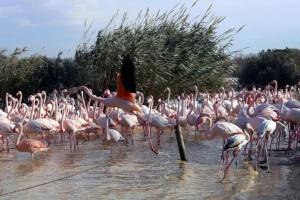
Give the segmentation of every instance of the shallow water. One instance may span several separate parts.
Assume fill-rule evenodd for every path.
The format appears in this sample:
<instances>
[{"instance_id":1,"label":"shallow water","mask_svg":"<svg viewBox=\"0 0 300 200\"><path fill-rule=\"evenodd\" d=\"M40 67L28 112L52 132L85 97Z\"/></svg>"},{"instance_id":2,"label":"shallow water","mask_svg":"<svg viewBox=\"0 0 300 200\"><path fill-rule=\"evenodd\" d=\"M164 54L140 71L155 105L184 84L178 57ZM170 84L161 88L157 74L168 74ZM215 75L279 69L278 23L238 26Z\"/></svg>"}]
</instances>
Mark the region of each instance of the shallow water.
<instances>
[{"instance_id":1,"label":"shallow water","mask_svg":"<svg viewBox=\"0 0 300 200\"><path fill-rule=\"evenodd\" d=\"M10 153L0 152L0 199L105 199L283 199L300 199L300 167L299 162L283 156L283 152L271 152L271 174L261 169L258 175L253 174L252 164L244 161L244 157L240 154L238 172L238 177L233 163L229 175L222 184L217 182L221 179L222 173L218 176L217 172L222 142L218 140L212 141L195 141L194 135L190 135L185 138L189 162L178 161L179 157L175 137L168 134L162 136L159 156L154 154L148 148L148 143L142 135L135 135L134 145L121 145L122 152L120 153L118 146L114 146L112 155L110 145L102 144L100 139L92 140L80 145L76 152L70 152L68 142L51 145L51 150L46 154L40 154L38 160L31 160L30 154L20 153L12 149Z\"/></svg>"}]
</instances>

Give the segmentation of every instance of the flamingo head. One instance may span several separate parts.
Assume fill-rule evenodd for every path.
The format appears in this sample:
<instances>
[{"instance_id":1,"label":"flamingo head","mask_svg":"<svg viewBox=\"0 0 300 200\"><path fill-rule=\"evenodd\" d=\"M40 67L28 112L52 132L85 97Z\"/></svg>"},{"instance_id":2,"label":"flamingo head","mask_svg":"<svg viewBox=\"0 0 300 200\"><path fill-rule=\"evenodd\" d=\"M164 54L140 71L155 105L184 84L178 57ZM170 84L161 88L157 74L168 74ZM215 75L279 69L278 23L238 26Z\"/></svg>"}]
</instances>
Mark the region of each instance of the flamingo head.
<instances>
[{"instance_id":1,"label":"flamingo head","mask_svg":"<svg viewBox=\"0 0 300 200\"><path fill-rule=\"evenodd\" d=\"M111 96L111 93L109 89L106 89L103 94L103 97L106 98Z\"/></svg>"},{"instance_id":2,"label":"flamingo head","mask_svg":"<svg viewBox=\"0 0 300 200\"><path fill-rule=\"evenodd\" d=\"M109 128L116 128L117 124L115 121L110 118L108 118L109 124Z\"/></svg>"},{"instance_id":3,"label":"flamingo head","mask_svg":"<svg viewBox=\"0 0 300 200\"><path fill-rule=\"evenodd\" d=\"M164 92L168 92L166 91L170 92L170 88L168 87L166 87L164 91Z\"/></svg>"},{"instance_id":4,"label":"flamingo head","mask_svg":"<svg viewBox=\"0 0 300 200\"><path fill-rule=\"evenodd\" d=\"M35 96L33 95L31 95L28 97L28 101L32 102L35 101Z\"/></svg>"},{"instance_id":5,"label":"flamingo head","mask_svg":"<svg viewBox=\"0 0 300 200\"><path fill-rule=\"evenodd\" d=\"M41 93L37 93L36 96L41 97L42 97L42 94Z\"/></svg>"}]
</instances>

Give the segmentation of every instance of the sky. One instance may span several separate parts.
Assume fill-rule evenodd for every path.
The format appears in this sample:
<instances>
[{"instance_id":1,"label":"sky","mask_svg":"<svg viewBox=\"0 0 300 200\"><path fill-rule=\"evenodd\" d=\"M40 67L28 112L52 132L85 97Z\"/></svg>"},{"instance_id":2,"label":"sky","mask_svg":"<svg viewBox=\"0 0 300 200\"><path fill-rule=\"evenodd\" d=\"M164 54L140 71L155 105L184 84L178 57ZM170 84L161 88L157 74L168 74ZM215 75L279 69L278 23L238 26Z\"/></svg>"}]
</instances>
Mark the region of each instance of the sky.
<instances>
[{"instance_id":1,"label":"sky","mask_svg":"<svg viewBox=\"0 0 300 200\"><path fill-rule=\"evenodd\" d=\"M0 0L0 49L6 49L8 53L12 52L16 47L26 47L30 50L26 54L40 54L55 57L62 50L64 57L72 57L79 43L83 41L83 36L86 29L85 24L92 24L90 35L91 43L95 40L97 32L105 27L113 15L117 12L122 13L127 12L129 21L135 19L140 10L145 10L149 8L151 12L155 13L159 10L165 11L170 10L178 3L188 6L192 5L195 0ZM242 53L246 54L251 53L256 53L264 49L285 48L300 48L300 0L199 0L195 7L190 10L191 16L203 15L206 9L212 4L212 10L218 16L226 17L217 31L221 33L225 30L231 28L237 28L246 25L244 29L236 35L233 45L230 50L234 51L243 49Z\"/></svg>"}]
</instances>

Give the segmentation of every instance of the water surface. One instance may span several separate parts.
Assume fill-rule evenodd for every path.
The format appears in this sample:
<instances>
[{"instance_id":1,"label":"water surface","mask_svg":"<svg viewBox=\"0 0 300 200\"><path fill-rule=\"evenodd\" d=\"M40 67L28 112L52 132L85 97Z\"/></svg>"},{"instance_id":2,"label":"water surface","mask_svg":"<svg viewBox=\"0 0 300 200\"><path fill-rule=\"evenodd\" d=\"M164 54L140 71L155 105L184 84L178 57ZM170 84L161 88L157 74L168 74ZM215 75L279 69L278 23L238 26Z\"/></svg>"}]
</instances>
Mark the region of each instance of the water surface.
<instances>
[{"instance_id":1,"label":"water surface","mask_svg":"<svg viewBox=\"0 0 300 200\"><path fill-rule=\"evenodd\" d=\"M121 145L121 153L118 147L114 145L112 155L109 144L103 144L100 139L95 139L79 145L79 149L75 152L70 152L68 142L51 145L51 150L46 154L41 154L38 160L31 160L30 154L17 152L12 149L10 153L0 152L0 194L13 193L0 196L0 199L101 199L300 199L300 168L299 161L283 156L283 152L271 152L271 174L261 169L258 175L252 172L252 164L244 160L243 155L239 156L238 177L233 164L228 176L222 184L218 182L223 174L218 175L217 171L222 142L218 140L210 141L196 141L194 136L190 135L185 138L189 162L178 161L179 157L175 137L168 134L162 136L159 156L154 154L150 150L147 142L142 135L136 134L134 145ZM28 188L32 186L38 187Z\"/></svg>"}]
</instances>

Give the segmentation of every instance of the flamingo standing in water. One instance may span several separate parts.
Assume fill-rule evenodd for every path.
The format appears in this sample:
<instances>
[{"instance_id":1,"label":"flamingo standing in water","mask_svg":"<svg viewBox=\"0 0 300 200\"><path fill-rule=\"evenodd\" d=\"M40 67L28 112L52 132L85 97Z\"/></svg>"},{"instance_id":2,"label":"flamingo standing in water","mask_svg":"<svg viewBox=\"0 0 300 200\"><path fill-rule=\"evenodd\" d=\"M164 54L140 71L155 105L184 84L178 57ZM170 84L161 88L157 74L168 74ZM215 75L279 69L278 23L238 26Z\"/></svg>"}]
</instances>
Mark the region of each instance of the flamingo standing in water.
<instances>
[{"instance_id":1,"label":"flamingo standing in water","mask_svg":"<svg viewBox=\"0 0 300 200\"><path fill-rule=\"evenodd\" d=\"M250 137L246 130L244 134L240 133L232 135L227 138L227 142L226 142L224 147L223 149L225 152L230 150L231 148L233 151L233 155L232 159L226 167L223 178L222 177L221 183L225 178L227 173L230 166L235 158L236 158L236 168L237 170L238 162L237 157L239 152L242 148L244 146L250 141Z\"/></svg>"},{"instance_id":2,"label":"flamingo standing in water","mask_svg":"<svg viewBox=\"0 0 300 200\"><path fill-rule=\"evenodd\" d=\"M145 114L144 117L150 125L151 126L156 128L157 130L157 145L160 145L160 136L162 133L163 129L169 126L169 122L168 119L163 116L159 113L153 113L153 103L154 101L153 96L151 96L148 98L149 108L150 106L149 112L146 116Z\"/></svg>"},{"instance_id":3,"label":"flamingo standing in water","mask_svg":"<svg viewBox=\"0 0 300 200\"><path fill-rule=\"evenodd\" d=\"M244 134L243 130L234 124L229 122L220 121L212 125L212 119L209 117L203 117L201 118L205 123L206 121L206 125L205 134L203 138L205 140L211 140L215 138L219 137L223 138L223 148L219 164L219 168L220 170L220 165L222 158L224 161L224 150L226 150L229 148L225 148L226 144L232 146L229 141L227 140L230 138L238 144L240 143L236 142L242 140L242 137L230 137L232 136L240 134L240 135L244 135ZM223 181L226 175L228 169L232 162L232 160L228 165L229 151L226 152L226 157L225 161L226 165L224 173L224 176L221 181ZM237 156L237 151L235 155L234 153L234 157Z\"/></svg>"},{"instance_id":4,"label":"flamingo standing in water","mask_svg":"<svg viewBox=\"0 0 300 200\"><path fill-rule=\"evenodd\" d=\"M130 129L131 133L131 141L133 145L133 131L134 127L138 125L138 120L136 116L131 114L125 113L121 113L120 115L119 110L118 108L118 122L121 126L122 132L124 127L126 128L124 129ZM127 141L127 132L126 134L126 143Z\"/></svg>"},{"instance_id":5,"label":"flamingo standing in water","mask_svg":"<svg viewBox=\"0 0 300 200\"><path fill-rule=\"evenodd\" d=\"M8 153L9 151L9 139L8 139L10 135L12 135L15 131L15 126L14 124L10 122L8 123L5 121L0 121L0 134L1 138L0 138L3 142L4 144L4 139L6 140L7 150ZM3 151L3 147L2 145L2 149Z\"/></svg>"},{"instance_id":6,"label":"flamingo standing in water","mask_svg":"<svg viewBox=\"0 0 300 200\"><path fill-rule=\"evenodd\" d=\"M108 115L108 109L106 109L106 129L105 127L106 135L106 139L107 141L111 141L117 144L117 146L119 141L124 141L125 139L117 130L109 128L110 120L109 116ZM112 154L113 143L111 146L111 152Z\"/></svg>"},{"instance_id":7,"label":"flamingo standing in water","mask_svg":"<svg viewBox=\"0 0 300 200\"><path fill-rule=\"evenodd\" d=\"M20 152L26 152L31 153L32 160L36 153L46 151L50 150L49 149L45 144L37 140L29 139L23 139L21 142L21 137L23 134L23 127L21 123L18 123L15 127L19 129L19 135L16 142L16 149Z\"/></svg>"}]
</instances>

